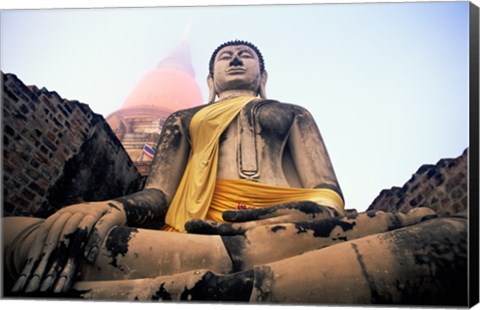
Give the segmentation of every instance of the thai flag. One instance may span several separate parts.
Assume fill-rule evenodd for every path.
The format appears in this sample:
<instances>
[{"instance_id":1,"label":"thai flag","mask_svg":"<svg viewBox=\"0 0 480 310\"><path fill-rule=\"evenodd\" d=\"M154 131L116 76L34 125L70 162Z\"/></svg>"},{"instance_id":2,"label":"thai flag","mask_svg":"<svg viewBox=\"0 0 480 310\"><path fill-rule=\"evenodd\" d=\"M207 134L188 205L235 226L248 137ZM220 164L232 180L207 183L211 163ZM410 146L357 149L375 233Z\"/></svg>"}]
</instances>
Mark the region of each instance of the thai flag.
<instances>
[{"instance_id":1,"label":"thai flag","mask_svg":"<svg viewBox=\"0 0 480 310\"><path fill-rule=\"evenodd\" d=\"M147 156L148 157L153 159L155 154L155 152L152 146L151 146L148 144L146 142L143 148L143 154Z\"/></svg>"}]
</instances>

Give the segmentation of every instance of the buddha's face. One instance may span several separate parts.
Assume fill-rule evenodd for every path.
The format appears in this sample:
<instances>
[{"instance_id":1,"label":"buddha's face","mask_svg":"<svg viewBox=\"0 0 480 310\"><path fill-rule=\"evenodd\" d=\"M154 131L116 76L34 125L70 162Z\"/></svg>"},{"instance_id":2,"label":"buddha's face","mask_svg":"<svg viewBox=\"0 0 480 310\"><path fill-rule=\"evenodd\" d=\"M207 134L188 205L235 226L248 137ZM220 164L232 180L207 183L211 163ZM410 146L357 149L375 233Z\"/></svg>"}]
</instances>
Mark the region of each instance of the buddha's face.
<instances>
[{"instance_id":1,"label":"buddha's face","mask_svg":"<svg viewBox=\"0 0 480 310\"><path fill-rule=\"evenodd\" d=\"M217 93L220 93L227 90L250 90L257 93L261 82L261 75L259 62L259 58L253 49L245 45L238 45L234 46L226 46L217 53L214 63L214 76L213 76L215 88Z\"/></svg>"}]
</instances>

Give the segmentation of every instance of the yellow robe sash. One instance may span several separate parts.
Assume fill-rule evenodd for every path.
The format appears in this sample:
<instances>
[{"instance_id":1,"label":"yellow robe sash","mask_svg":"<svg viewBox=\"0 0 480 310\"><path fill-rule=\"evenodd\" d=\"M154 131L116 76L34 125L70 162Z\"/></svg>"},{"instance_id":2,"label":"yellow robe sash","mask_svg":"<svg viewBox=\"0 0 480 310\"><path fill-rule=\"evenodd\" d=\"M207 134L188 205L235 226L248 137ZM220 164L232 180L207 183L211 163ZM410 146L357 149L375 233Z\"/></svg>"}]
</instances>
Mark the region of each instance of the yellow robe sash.
<instances>
[{"instance_id":1,"label":"yellow robe sash","mask_svg":"<svg viewBox=\"0 0 480 310\"><path fill-rule=\"evenodd\" d=\"M197 112L192 118L190 125L191 147L192 151L184 173L175 195L169 207L166 217L166 224L181 232L185 232L184 225L189 219L205 219L209 208L211 199L215 188L215 183L217 174L218 152L219 137L235 117L247 103L255 98L251 96L240 96L230 99L223 100L205 107Z\"/></svg>"},{"instance_id":2,"label":"yellow robe sash","mask_svg":"<svg viewBox=\"0 0 480 310\"><path fill-rule=\"evenodd\" d=\"M222 217L223 212L229 210L236 210L268 207L292 202L305 201L312 201L317 203L337 210L340 214L344 215L344 204L343 200L339 194L332 190L324 188L317 189L285 187L259 183L247 180L234 180L216 179L215 188L206 217L206 219L221 223L225 222ZM168 226L162 228L167 231L179 231L172 227Z\"/></svg>"},{"instance_id":3,"label":"yellow robe sash","mask_svg":"<svg viewBox=\"0 0 480 310\"><path fill-rule=\"evenodd\" d=\"M344 214L344 204L343 200L338 193L332 190L324 188L317 189L285 187L259 183L247 180L226 180L220 179L216 181L214 194L212 198L210 207L206 218L221 223L225 222L222 217L223 211L232 210L268 207L292 202L305 201L312 201L324 206L337 210L340 214Z\"/></svg>"}]
</instances>

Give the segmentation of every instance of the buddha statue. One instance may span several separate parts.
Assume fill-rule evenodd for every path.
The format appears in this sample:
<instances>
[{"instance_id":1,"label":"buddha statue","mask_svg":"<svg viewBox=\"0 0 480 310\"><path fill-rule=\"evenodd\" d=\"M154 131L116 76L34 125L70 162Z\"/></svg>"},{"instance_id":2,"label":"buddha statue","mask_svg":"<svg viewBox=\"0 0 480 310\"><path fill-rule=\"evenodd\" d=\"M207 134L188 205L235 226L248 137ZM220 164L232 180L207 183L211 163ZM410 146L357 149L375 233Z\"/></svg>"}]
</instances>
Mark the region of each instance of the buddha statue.
<instances>
[{"instance_id":1,"label":"buddha statue","mask_svg":"<svg viewBox=\"0 0 480 310\"><path fill-rule=\"evenodd\" d=\"M343 195L321 135L311 114L300 106L266 98L267 73L263 57L256 45L243 41L231 41L219 46L211 57L207 81L209 88L209 104L175 112L169 116L163 127L152 169L143 190L131 195L100 202L83 203L62 208L47 219L25 218L3 218L6 276L12 282L8 295L64 295L95 299L164 300L211 300L285 302L341 302L348 303L397 302L404 295L394 285L407 273L416 272L419 278L428 272L406 258L408 251L417 251L428 242L441 242L440 237L449 234L454 241L463 244L465 237L464 219L438 219L431 209L421 208L404 215L380 212L358 213L345 211ZM414 229L428 232L440 225L419 225L441 220L443 232L431 233L433 239L413 238L409 232ZM352 296L344 299L345 289L352 290L359 285L367 285ZM452 253L460 262L464 257L464 251L457 247ZM375 253L387 253L377 267L373 259ZM393 270L392 266L403 260L407 267ZM381 266L384 278L371 270ZM441 275L458 272L452 268L443 270ZM328 275L339 277L332 282ZM402 243L401 252L395 249Z\"/></svg>"}]
</instances>

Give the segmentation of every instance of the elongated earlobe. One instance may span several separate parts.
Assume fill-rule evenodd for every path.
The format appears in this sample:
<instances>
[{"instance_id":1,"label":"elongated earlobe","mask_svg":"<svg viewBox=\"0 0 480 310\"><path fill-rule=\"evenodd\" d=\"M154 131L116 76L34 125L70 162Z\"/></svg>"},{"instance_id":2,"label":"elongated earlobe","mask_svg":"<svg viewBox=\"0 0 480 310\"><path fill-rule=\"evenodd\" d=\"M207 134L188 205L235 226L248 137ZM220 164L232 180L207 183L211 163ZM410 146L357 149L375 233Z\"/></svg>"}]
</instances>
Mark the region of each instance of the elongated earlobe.
<instances>
[{"instance_id":1,"label":"elongated earlobe","mask_svg":"<svg viewBox=\"0 0 480 310\"><path fill-rule=\"evenodd\" d=\"M264 71L262 74L261 81L258 93L261 99L267 99L266 94L266 85L268 77L267 71Z\"/></svg>"},{"instance_id":2,"label":"elongated earlobe","mask_svg":"<svg viewBox=\"0 0 480 310\"><path fill-rule=\"evenodd\" d=\"M211 75L208 75L207 78L207 84L209 89L208 102L208 103L212 103L215 101L216 93L213 78Z\"/></svg>"}]
</instances>

